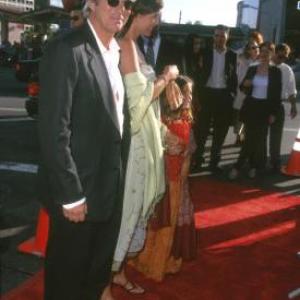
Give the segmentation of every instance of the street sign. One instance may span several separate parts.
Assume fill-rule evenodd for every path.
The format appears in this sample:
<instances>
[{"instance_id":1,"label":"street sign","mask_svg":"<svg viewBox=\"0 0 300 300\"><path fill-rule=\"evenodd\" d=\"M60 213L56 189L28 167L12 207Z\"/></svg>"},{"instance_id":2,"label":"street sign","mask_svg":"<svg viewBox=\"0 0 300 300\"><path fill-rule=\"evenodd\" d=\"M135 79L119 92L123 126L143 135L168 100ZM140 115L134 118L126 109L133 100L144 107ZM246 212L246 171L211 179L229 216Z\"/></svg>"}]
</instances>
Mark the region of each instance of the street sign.
<instances>
[{"instance_id":1,"label":"street sign","mask_svg":"<svg viewBox=\"0 0 300 300\"><path fill-rule=\"evenodd\" d=\"M297 4L297 9L300 10L300 1L298 1Z\"/></svg>"}]
</instances>

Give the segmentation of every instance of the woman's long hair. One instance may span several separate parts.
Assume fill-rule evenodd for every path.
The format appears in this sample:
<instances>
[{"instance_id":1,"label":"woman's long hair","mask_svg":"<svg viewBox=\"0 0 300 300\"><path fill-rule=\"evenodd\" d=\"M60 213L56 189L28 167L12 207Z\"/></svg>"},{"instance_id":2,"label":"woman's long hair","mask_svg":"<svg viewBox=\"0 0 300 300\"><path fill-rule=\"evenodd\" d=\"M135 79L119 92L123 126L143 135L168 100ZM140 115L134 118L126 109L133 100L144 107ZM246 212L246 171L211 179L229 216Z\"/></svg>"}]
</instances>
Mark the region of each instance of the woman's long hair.
<instances>
[{"instance_id":1,"label":"woman's long hair","mask_svg":"<svg viewBox=\"0 0 300 300\"><path fill-rule=\"evenodd\" d=\"M137 0L134 4L132 8L131 13L127 21L122 30L118 35L119 39L125 36L129 29L136 15L141 14L141 15L145 15L158 12L163 8L163 0Z\"/></svg>"}]
</instances>

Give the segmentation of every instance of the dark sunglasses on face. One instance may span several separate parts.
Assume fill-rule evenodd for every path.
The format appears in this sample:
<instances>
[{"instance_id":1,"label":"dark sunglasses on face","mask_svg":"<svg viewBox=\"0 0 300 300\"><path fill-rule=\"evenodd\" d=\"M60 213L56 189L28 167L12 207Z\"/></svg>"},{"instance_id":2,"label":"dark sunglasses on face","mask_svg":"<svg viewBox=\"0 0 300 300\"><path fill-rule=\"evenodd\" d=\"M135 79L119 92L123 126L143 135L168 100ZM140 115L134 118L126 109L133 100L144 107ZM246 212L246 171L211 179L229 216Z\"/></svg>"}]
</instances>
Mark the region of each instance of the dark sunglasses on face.
<instances>
[{"instance_id":1,"label":"dark sunglasses on face","mask_svg":"<svg viewBox=\"0 0 300 300\"><path fill-rule=\"evenodd\" d=\"M259 49L259 46L252 46L248 49L254 50Z\"/></svg>"},{"instance_id":2,"label":"dark sunglasses on face","mask_svg":"<svg viewBox=\"0 0 300 300\"><path fill-rule=\"evenodd\" d=\"M126 10L131 10L134 4L134 2L129 0L124 0L126 1L123 1L124 6ZM109 6L114 7L120 6L119 5L122 0L107 0Z\"/></svg>"}]
</instances>

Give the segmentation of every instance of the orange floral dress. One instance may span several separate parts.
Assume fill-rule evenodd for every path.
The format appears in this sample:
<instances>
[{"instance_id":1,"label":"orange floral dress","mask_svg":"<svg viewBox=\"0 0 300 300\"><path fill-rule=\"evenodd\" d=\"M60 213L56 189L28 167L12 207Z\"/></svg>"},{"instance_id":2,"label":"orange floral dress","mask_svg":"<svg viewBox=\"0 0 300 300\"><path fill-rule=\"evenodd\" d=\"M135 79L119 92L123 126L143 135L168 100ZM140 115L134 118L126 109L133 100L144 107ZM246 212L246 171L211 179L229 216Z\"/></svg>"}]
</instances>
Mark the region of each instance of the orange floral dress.
<instances>
[{"instance_id":1,"label":"orange floral dress","mask_svg":"<svg viewBox=\"0 0 300 300\"><path fill-rule=\"evenodd\" d=\"M177 155L171 155L166 150L165 159L167 183L168 183L167 191L162 201L157 205L155 213L148 226L146 241L143 251L129 263L141 272L147 277L157 281L162 281L165 275L169 273L173 274L179 271L182 264L182 260L186 258L181 254L185 254L182 250L181 243L186 242L177 226L178 218L182 218L182 212L187 210L182 210L183 199L185 182L187 182L187 177L183 173L190 155L188 153L190 141L191 123L183 117L177 120L165 120L164 122L170 131L178 137L178 141L183 147L184 151ZM188 210L192 215L192 224L194 229L193 210ZM191 208L189 197L188 203Z\"/></svg>"}]
</instances>

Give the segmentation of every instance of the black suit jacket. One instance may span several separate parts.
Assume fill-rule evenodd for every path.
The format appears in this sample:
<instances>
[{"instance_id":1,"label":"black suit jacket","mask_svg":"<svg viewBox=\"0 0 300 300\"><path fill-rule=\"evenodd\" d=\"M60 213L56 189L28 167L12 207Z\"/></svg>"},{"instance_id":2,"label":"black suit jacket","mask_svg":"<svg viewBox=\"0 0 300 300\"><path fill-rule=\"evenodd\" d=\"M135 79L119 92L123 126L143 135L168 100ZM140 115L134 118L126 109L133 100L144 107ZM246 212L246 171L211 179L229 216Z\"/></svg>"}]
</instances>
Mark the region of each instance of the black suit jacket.
<instances>
[{"instance_id":1,"label":"black suit jacket","mask_svg":"<svg viewBox=\"0 0 300 300\"><path fill-rule=\"evenodd\" d=\"M85 197L88 208L87 219L93 221L106 221L111 215L117 200L119 202L122 196L124 173L129 144L129 119L125 117L123 138L121 137L110 83L105 65L95 39L87 23L85 25L58 38L50 43L42 59L40 67L40 82L41 88L39 110L38 127L41 151L41 164L39 170L40 199L51 212L58 213L62 205L74 202ZM125 115L129 116L126 110Z\"/></svg>"},{"instance_id":2,"label":"black suit jacket","mask_svg":"<svg viewBox=\"0 0 300 300\"><path fill-rule=\"evenodd\" d=\"M157 75L161 74L165 66L170 65L177 65L178 68L181 74L183 72L183 68L184 60L183 53L181 47L175 43L169 40L164 36L160 35L161 38L155 67L155 71ZM143 38L139 37L137 42L140 49L145 56L144 42Z\"/></svg>"},{"instance_id":3,"label":"black suit jacket","mask_svg":"<svg viewBox=\"0 0 300 300\"><path fill-rule=\"evenodd\" d=\"M267 102L268 100L268 110L269 114L275 114L279 111L281 104L281 98L282 80L281 73L280 69L274 66L269 66L268 79ZM253 88L254 87L246 88L243 85L245 80L253 80L254 77L257 71L257 66L251 66L248 70L245 77L240 86L241 89L246 95L251 96ZM245 103L244 101L244 106L247 106L249 99L249 97L247 97ZM242 109L245 110L245 107Z\"/></svg>"},{"instance_id":4,"label":"black suit jacket","mask_svg":"<svg viewBox=\"0 0 300 300\"><path fill-rule=\"evenodd\" d=\"M236 94L237 86L237 75L236 70L237 54L230 50L227 50L225 56L225 71L224 69L225 74L226 86L230 93L235 94ZM213 64L213 49L209 48L211 49L203 49L200 53L200 60L202 63L202 65L200 69L199 80L200 88L201 88L205 87L210 76L212 70Z\"/></svg>"}]
</instances>

